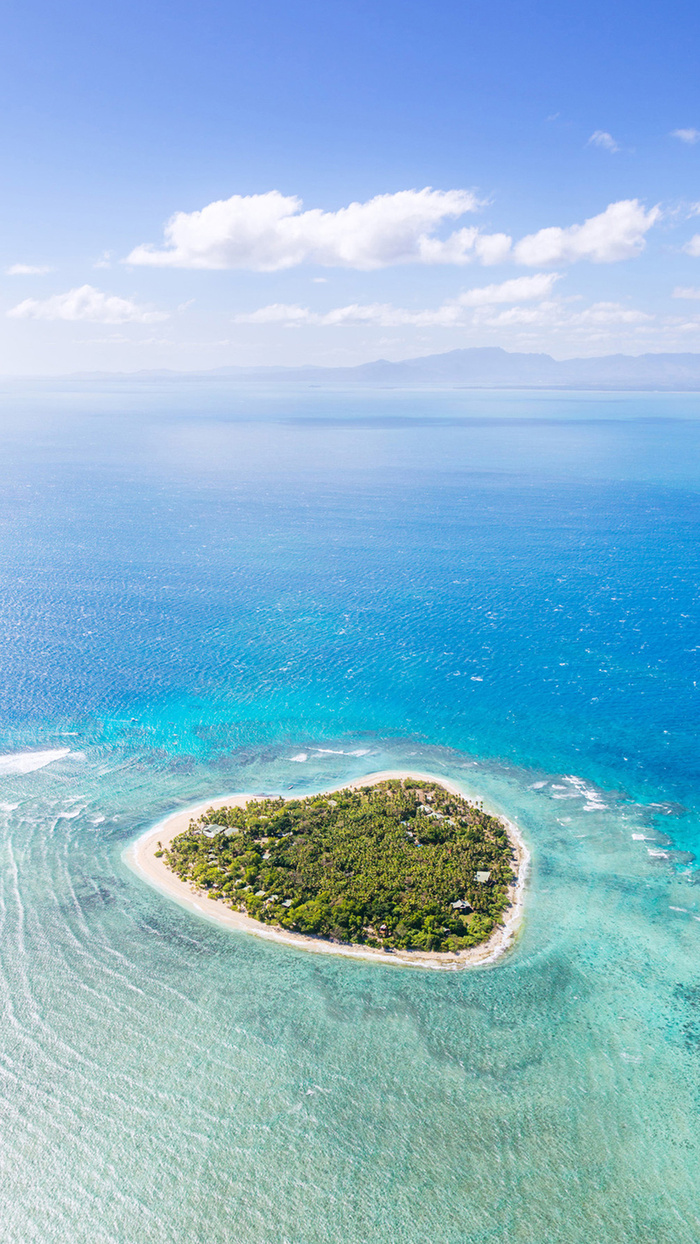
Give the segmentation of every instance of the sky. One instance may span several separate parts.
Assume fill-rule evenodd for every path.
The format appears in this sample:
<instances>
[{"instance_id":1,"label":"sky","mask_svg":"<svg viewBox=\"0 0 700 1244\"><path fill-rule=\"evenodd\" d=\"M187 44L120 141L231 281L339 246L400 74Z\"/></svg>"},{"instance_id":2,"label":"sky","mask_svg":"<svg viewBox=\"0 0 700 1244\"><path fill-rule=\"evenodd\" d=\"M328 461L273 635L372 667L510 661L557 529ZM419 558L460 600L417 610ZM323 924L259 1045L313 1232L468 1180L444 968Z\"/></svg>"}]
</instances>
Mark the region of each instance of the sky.
<instances>
[{"instance_id":1,"label":"sky","mask_svg":"<svg viewBox=\"0 0 700 1244\"><path fill-rule=\"evenodd\" d=\"M2 373L63 374L78 371L199 370L231 365L345 365L486 345L565 356L700 350L700 8L697 3L587 0L575 7L546 0L342 0L205 0L89 1L12 0L5 8L0 79L2 99Z\"/></svg>"}]
</instances>

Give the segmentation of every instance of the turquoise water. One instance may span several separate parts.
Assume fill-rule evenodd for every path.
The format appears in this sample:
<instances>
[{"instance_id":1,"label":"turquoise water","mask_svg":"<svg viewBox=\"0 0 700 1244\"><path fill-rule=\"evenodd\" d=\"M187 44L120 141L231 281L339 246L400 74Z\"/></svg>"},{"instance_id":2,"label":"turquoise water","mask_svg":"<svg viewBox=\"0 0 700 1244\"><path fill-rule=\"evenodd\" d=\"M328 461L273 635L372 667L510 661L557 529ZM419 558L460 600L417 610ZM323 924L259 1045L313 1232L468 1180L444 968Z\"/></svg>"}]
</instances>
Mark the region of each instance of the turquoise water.
<instances>
[{"instance_id":1,"label":"turquoise water","mask_svg":"<svg viewBox=\"0 0 700 1244\"><path fill-rule=\"evenodd\" d=\"M395 1242L696 1242L700 1237L700 770L697 738L700 400L692 395L516 394L254 390L167 380L6 384L1 395L0 758L2 1017L0 1021L0 1241L84 1244ZM401 764L452 777L519 821L534 854L526 924L517 949L493 968L455 975L328 959L225 932L170 903L128 870L121 854L139 832L170 810L231 790L302 792Z\"/></svg>"}]
</instances>

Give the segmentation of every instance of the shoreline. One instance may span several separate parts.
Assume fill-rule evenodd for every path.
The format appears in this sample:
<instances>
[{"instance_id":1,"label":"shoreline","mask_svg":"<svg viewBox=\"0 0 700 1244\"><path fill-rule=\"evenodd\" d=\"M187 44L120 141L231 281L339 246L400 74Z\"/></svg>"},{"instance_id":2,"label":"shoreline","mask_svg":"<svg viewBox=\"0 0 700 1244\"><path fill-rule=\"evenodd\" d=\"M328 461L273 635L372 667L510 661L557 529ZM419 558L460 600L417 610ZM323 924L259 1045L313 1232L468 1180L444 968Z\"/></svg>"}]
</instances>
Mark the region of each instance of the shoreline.
<instances>
[{"instance_id":1,"label":"shoreline","mask_svg":"<svg viewBox=\"0 0 700 1244\"><path fill-rule=\"evenodd\" d=\"M297 933L258 921L244 913L235 911L219 900L212 900L186 882L180 880L155 853L159 840L166 849L174 837L186 830L191 820L208 809L234 805L242 806L261 796L248 793L237 793L228 796L210 799L171 814L147 830L124 850L121 858L138 876L185 908L224 927L315 953L333 954L391 965L448 970L486 966L502 956L512 946L523 919L525 884L531 855L516 824L499 813L495 813L504 824L513 847L515 880L509 891L511 905L502 924L497 927L485 943L456 953L400 950L387 951L373 947L332 942ZM435 782L451 793L476 801L472 796L464 794L455 783L436 775L410 770L387 770L369 774L359 779L318 792L327 796L341 789L354 789L394 778Z\"/></svg>"}]
</instances>

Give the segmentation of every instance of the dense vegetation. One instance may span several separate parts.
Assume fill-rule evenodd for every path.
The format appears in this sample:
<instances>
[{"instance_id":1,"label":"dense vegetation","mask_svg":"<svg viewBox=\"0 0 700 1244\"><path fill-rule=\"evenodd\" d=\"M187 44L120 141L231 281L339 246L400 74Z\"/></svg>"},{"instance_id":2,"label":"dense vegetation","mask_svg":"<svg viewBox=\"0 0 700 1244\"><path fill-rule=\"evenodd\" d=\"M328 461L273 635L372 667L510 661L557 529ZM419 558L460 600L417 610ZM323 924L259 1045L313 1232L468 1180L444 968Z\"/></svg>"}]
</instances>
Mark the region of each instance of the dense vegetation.
<instances>
[{"instance_id":1,"label":"dense vegetation","mask_svg":"<svg viewBox=\"0 0 700 1244\"><path fill-rule=\"evenodd\" d=\"M299 800L265 799L250 802L246 808L211 809L172 841L170 848L162 852L169 867L180 877L260 921L339 942L438 951L456 951L486 940L508 904L508 887L513 879L511 846L503 822L436 784L406 779Z\"/></svg>"}]
</instances>

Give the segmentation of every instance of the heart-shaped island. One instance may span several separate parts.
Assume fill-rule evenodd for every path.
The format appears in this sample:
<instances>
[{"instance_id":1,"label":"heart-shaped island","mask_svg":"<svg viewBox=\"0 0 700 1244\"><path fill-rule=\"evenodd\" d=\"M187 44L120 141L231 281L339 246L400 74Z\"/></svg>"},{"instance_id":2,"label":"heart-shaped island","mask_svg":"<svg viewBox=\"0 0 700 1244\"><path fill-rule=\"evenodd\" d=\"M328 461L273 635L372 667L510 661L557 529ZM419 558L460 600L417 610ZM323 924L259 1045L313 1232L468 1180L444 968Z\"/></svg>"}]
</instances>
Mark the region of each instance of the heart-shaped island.
<instances>
[{"instance_id":1,"label":"heart-shaped island","mask_svg":"<svg viewBox=\"0 0 700 1244\"><path fill-rule=\"evenodd\" d=\"M454 784L429 775L403 772L375 773L334 791L293 799L238 794L173 815L141 837L126 856L129 864L170 896L232 928L290 942L306 949L380 958L386 962L450 968L487 963L510 946L521 918L524 883L529 856L517 827L464 796Z\"/></svg>"}]
</instances>

